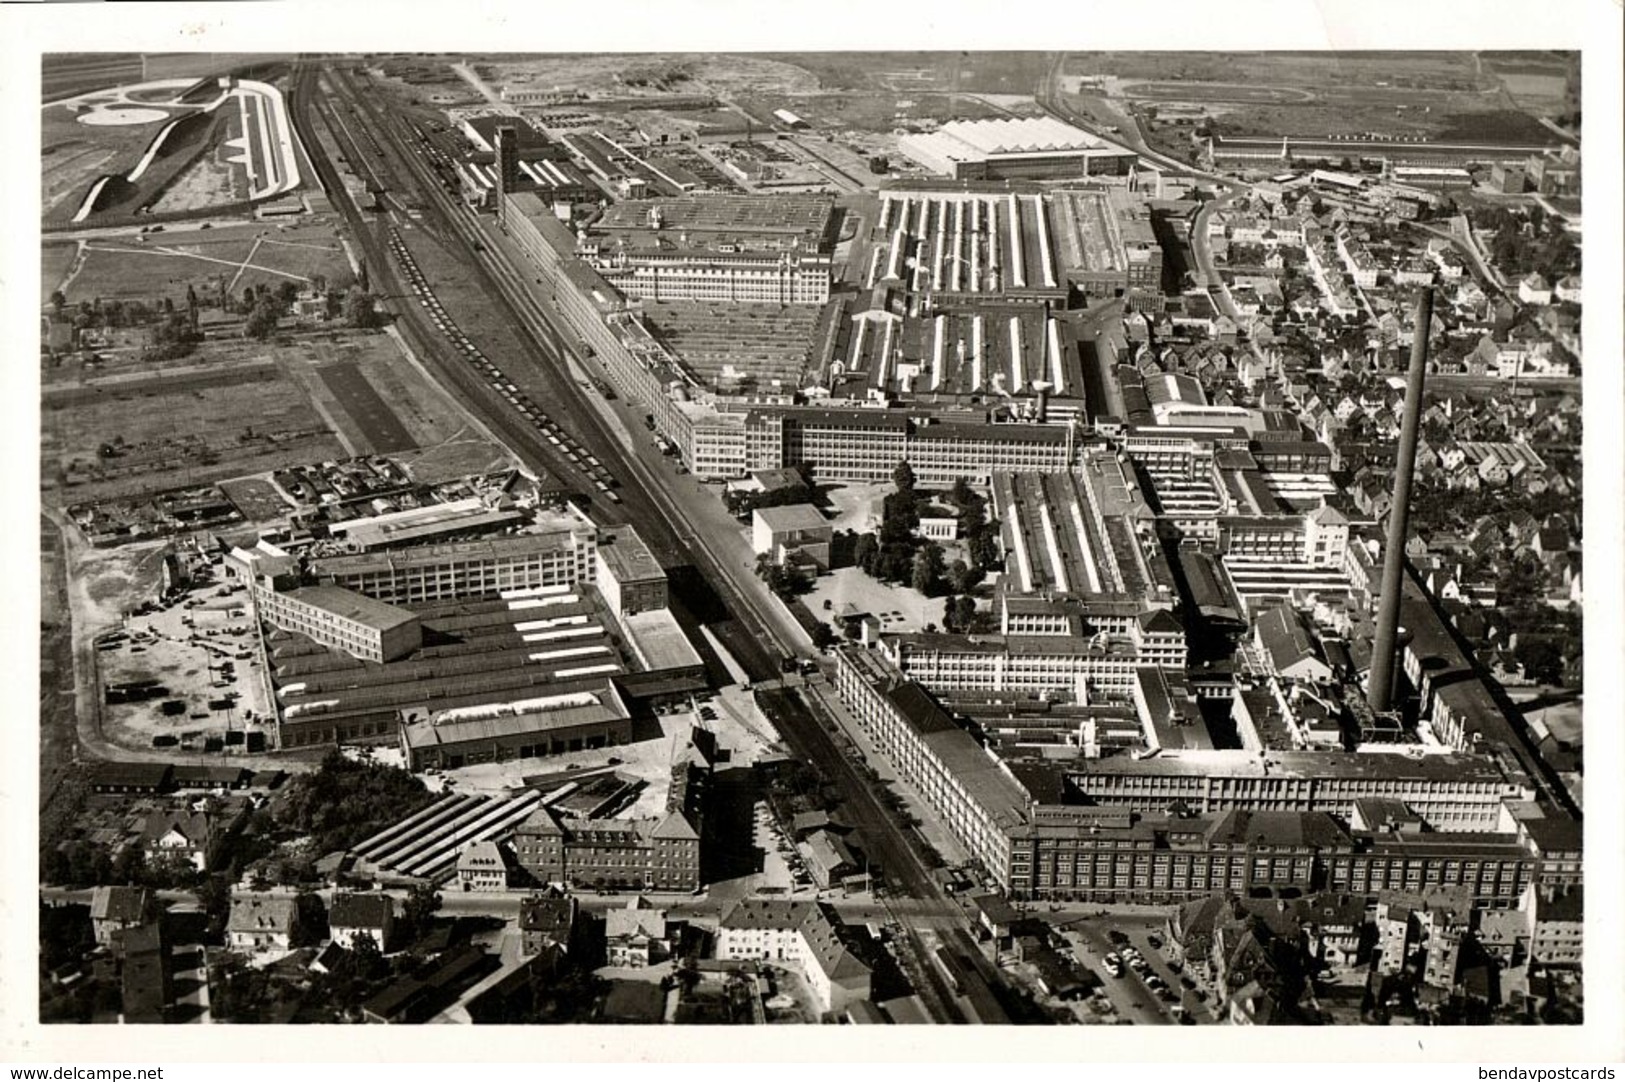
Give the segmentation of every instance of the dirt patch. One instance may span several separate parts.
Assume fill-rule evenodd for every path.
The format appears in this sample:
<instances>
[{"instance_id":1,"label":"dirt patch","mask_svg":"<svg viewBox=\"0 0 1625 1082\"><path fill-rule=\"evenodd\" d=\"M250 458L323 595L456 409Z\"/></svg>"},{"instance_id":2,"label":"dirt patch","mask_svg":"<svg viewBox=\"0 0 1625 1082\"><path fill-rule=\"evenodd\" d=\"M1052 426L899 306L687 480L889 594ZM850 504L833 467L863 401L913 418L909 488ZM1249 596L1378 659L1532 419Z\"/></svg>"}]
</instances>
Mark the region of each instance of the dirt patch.
<instances>
[{"instance_id":1,"label":"dirt patch","mask_svg":"<svg viewBox=\"0 0 1625 1082\"><path fill-rule=\"evenodd\" d=\"M252 477L223 482L220 486L248 522L265 522L279 519L287 515L292 508L269 479Z\"/></svg>"},{"instance_id":2,"label":"dirt patch","mask_svg":"<svg viewBox=\"0 0 1625 1082\"><path fill-rule=\"evenodd\" d=\"M412 449L416 446L404 427L355 363L341 362L322 368L320 376L364 440L376 453L387 453Z\"/></svg>"}]
</instances>

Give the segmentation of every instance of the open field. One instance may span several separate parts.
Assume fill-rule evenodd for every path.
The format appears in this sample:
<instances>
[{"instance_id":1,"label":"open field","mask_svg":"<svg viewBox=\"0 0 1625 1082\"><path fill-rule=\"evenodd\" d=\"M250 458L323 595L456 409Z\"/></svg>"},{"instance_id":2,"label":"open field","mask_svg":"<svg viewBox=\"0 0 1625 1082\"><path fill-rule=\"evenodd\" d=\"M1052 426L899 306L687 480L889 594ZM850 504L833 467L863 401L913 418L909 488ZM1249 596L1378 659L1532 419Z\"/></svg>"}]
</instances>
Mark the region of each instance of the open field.
<instances>
[{"instance_id":1,"label":"open field","mask_svg":"<svg viewBox=\"0 0 1625 1082\"><path fill-rule=\"evenodd\" d=\"M143 78L143 63L139 55L118 53L87 53L83 54L44 54L41 59L42 95L46 101Z\"/></svg>"},{"instance_id":2,"label":"open field","mask_svg":"<svg viewBox=\"0 0 1625 1082\"><path fill-rule=\"evenodd\" d=\"M757 89L788 93L816 91L820 84L815 76L801 67L759 54L557 54L526 57L500 55L471 58L471 63L493 89L509 84L521 89L530 85L583 90L595 97L617 98L668 94L727 94L735 90Z\"/></svg>"},{"instance_id":3,"label":"open field","mask_svg":"<svg viewBox=\"0 0 1625 1082\"><path fill-rule=\"evenodd\" d=\"M414 448L414 443L402 424L357 366L351 362L341 362L321 368L320 376L366 442L376 452L388 454Z\"/></svg>"},{"instance_id":4,"label":"open field","mask_svg":"<svg viewBox=\"0 0 1625 1082\"><path fill-rule=\"evenodd\" d=\"M1563 79L1547 72L1507 74L1469 53L1232 53L1086 53L1069 55L1067 71L1096 82L1090 91L1142 107L1183 105L1206 112L1224 134L1322 136L1376 132L1399 137L1430 137L1440 139L1498 139L1545 141L1548 135L1517 107L1549 109L1562 102ZM1183 147L1187 133L1162 127L1152 139L1161 145ZM1245 70L1251 78L1245 83L1236 82L1236 72Z\"/></svg>"},{"instance_id":5,"label":"open field","mask_svg":"<svg viewBox=\"0 0 1625 1082\"><path fill-rule=\"evenodd\" d=\"M60 284L74 264L78 254L77 245L70 243L59 243L41 245L41 301L48 299L52 291L59 288Z\"/></svg>"},{"instance_id":6,"label":"open field","mask_svg":"<svg viewBox=\"0 0 1625 1082\"><path fill-rule=\"evenodd\" d=\"M1205 101L1235 103L1281 104L1312 101L1315 97L1307 91L1295 88L1221 83L1146 83L1128 84L1121 89L1125 96L1137 99L1182 101Z\"/></svg>"},{"instance_id":7,"label":"open field","mask_svg":"<svg viewBox=\"0 0 1625 1082\"><path fill-rule=\"evenodd\" d=\"M811 74L822 89L878 89L904 91L949 90L957 84L959 91L1001 94L1031 94L1037 89L1047 70L1051 55L1037 51L1015 52L861 52L763 54L776 60L791 64Z\"/></svg>"},{"instance_id":8,"label":"open field","mask_svg":"<svg viewBox=\"0 0 1625 1082\"><path fill-rule=\"evenodd\" d=\"M63 505L203 483L267 470L284 464L342 457L343 449L301 388L265 357L254 355L263 348L245 344L210 347L218 370L205 374L116 383L105 387L47 389L43 399L42 426L49 437L41 466L59 485ZM103 456L103 445L114 445L117 455Z\"/></svg>"},{"instance_id":9,"label":"open field","mask_svg":"<svg viewBox=\"0 0 1625 1082\"><path fill-rule=\"evenodd\" d=\"M409 468L417 479L430 483L508 468L516 464L506 449L478 429L460 407L401 355L391 336L344 333L336 335L306 335L281 352L286 364L353 453L385 452ZM366 389L355 393L373 399L387 411L391 447L379 442L375 423L359 419L343 396L332 387L332 373L337 371L340 385L353 388L358 380Z\"/></svg>"},{"instance_id":10,"label":"open field","mask_svg":"<svg viewBox=\"0 0 1625 1082\"><path fill-rule=\"evenodd\" d=\"M1493 88L1493 82L1478 73L1471 52L1373 51L1347 52L1299 52L1283 51L1238 53L1113 51L1069 53L1066 66L1067 73L1159 81L1234 82L1238 72L1246 71L1248 84L1277 87L1325 88L1391 86L1412 89L1475 91Z\"/></svg>"},{"instance_id":11,"label":"open field","mask_svg":"<svg viewBox=\"0 0 1625 1082\"><path fill-rule=\"evenodd\" d=\"M262 64L278 60L287 54L190 52L141 54L131 53L101 52L47 54L42 57L42 95L48 101L124 83L170 78L198 78L252 64Z\"/></svg>"},{"instance_id":12,"label":"open field","mask_svg":"<svg viewBox=\"0 0 1625 1082\"><path fill-rule=\"evenodd\" d=\"M85 262L65 291L70 303L97 298L183 298L190 284L201 294L223 287L238 294L248 286L262 284L272 288L287 280L304 288L318 275L326 278L330 286L341 288L351 281L350 267L331 225L271 227L256 224L205 230L179 229L142 235L142 239L114 237L85 242Z\"/></svg>"}]
</instances>

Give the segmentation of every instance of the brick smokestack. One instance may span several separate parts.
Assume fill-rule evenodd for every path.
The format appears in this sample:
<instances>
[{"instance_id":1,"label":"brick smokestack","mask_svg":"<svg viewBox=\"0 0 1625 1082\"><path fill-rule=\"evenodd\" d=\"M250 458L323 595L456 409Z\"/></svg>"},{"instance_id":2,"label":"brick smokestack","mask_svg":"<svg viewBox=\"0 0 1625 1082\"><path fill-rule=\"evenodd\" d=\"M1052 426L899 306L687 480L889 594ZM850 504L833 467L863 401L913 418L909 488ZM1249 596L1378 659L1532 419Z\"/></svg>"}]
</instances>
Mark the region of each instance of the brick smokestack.
<instances>
[{"instance_id":1,"label":"brick smokestack","mask_svg":"<svg viewBox=\"0 0 1625 1082\"><path fill-rule=\"evenodd\" d=\"M1385 548L1380 600L1367 696L1370 707L1378 713L1392 709L1398 641L1400 602L1412 485L1423 402L1423 391L1434 296L1430 286L1418 298L1393 493Z\"/></svg>"}]
</instances>

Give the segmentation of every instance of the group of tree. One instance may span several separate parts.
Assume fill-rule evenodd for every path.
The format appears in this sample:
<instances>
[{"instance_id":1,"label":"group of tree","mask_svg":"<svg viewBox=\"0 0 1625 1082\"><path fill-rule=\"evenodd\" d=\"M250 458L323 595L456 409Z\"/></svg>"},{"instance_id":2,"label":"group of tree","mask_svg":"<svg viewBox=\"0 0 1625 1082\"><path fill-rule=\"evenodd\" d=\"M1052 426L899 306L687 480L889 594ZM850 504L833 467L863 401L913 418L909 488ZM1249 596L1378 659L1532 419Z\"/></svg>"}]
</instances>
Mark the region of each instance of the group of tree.
<instances>
[{"instance_id":1,"label":"group of tree","mask_svg":"<svg viewBox=\"0 0 1625 1082\"><path fill-rule=\"evenodd\" d=\"M957 559L949 566L942 546L934 541L920 539L916 533L927 501L917 489L914 471L905 460L893 470L894 491L884 498L879 533L860 536L854 545L853 563L872 577L884 582L905 583L928 596L939 596L945 592L972 593L988 569L999 567L1000 557L997 525L987 519L985 498L974 491L963 477L956 481L948 496L957 513L959 533L965 544L969 560Z\"/></svg>"},{"instance_id":2,"label":"group of tree","mask_svg":"<svg viewBox=\"0 0 1625 1082\"><path fill-rule=\"evenodd\" d=\"M756 569L757 573L773 594L787 602L797 598L808 590L810 585L805 576L764 554L757 558Z\"/></svg>"},{"instance_id":3,"label":"group of tree","mask_svg":"<svg viewBox=\"0 0 1625 1082\"><path fill-rule=\"evenodd\" d=\"M983 620L978 612L974 595L964 594L956 597L951 594L946 599L943 621L943 629L950 633L964 634L984 631Z\"/></svg>"},{"instance_id":4,"label":"group of tree","mask_svg":"<svg viewBox=\"0 0 1625 1082\"><path fill-rule=\"evenodd\" d=\"M958 584L955 588L961 592L967 592L977 586L984 572L998 569L1002 562L998 523L987 513L986 498L974 490L964 478L958 478L950 490L948 500L958 512L958 528L960 537L964 540L974 576L972 582Z\"/></svg>"},{"instance_id":5,"label":"group of tree","mask_svg":"<svg viewBox=\"0 0 1625 1082\"><path fill-rule=\"evenodd\" d=\"M348 849L381 828L420 809L434 798L421 781L404 769L348 759L336 751L327 756L316 771L294 777L272 803L272 816L277 827L291 834L313 838L318 852Z\"/></svg>"},{"instance_id":6,"label":"group of tree","mask_svg":"<svg viewBox=\"0 0 1625 1082\"><path fill-rule=\"evenodd\" d=\"M756 492L726 492L724 499L729 511L737 517L749 516L754 509L787 506L818 502L818 491L813 482L813 463L802 463L796 467L798 482L773 489Z\"/></svg>"},{"instance_id":7,"label":"group of tree","mask_svg":"<svg viewBox=\"0 0 1625 1082\"><path fill-rule=\"evenodd\" d=\"M1580 252L1571 235L1559 223L1550 221L1542 208L1534 206L1525 213L1498 206L1475 211L1472 218L1475 228L1492 235L1486 245L1495 265L1512 276L1520 277L1531 272L1539 273L1551 283L1580 270Z\"/></svg>"}]
</instances>

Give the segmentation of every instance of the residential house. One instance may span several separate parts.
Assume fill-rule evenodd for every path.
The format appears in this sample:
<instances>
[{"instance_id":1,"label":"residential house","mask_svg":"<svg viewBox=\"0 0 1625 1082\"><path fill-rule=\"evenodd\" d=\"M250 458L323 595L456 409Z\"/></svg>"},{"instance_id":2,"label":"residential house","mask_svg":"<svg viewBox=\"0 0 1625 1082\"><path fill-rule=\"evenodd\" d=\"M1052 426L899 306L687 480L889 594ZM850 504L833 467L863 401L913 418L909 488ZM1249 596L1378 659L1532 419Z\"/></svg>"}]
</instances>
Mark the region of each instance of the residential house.
<instances>
[{"instance_id":1,"label":"residential house","mask_svg":"<svg viewBox=\"0 0 1625 1082\"><path fill-rule=\"evenodd\" d=\"M640 895L632 899L625 907L606 912L606 957L608 965L635 968L645 967L662 961L670 955L672 947L666 910L655 908L645 897Z\"/></svg>"},{"instance_id":2,"label":"residential house","mask_svg":"<svg viewBox=\"0 0 1625 1082\"><path fill-rule=\"evenodd\" d=\"M1527 304L1549 305L1552 300L1552 289L1546 279L1538 273L1533 272L1519 281L1517 293L1519 300Z\"/></svg>"},{"instance_id":3,"label":"residential house","mask_svg":"<svg viewBox=\"0 0 1625 1082\"><path fill-rule=\"evenodd\" d=\"M157 919L160 911L156 895L145 887L114 885L93 888L90 910L94 937L97 945L110 946L117 932L151 923Z\"/></svg>"},{"instance_id":4,"label":"residential house","mask_svg":"<svg viewBox=\"0 0 1625 1082\"><path fill-rule=\"evenodd\" d=\"M1554 289L1554 294L1559 301L1575 304L1582 304L1582 289L1581 278L1576 275L1569 275L1559 280Z\"/></svg>"},{"instance_id":5,"label":"residential house","mask_svg":"<svg viewBox=\"0 0 1625 1082\"><path fill-rule=\"evenodd\" d=\"M189 864L200 873L208 871L212 842L212 829L209 816L205 812L188 810L155 812L148 817L143 833L144 847L148 860L176 859Z\"/></svg>"},{"instance_id":6,"label":"residential house","mask_svg":"<svg viewBox=\"0 0 1625 1082\"><path fill-rule=\"evenodd\" d=\"M870 999L871 970L846 948L841 939L839 918L815 903L802 901L744 899L725 913L718 926L715 956L724 960L760 959L794 963L801 971L825 1012L843 1012L852 1001Z\"/></svg>"},{"instance_id":7,"label":"residential house","mask_svg":"<svg viewBox=\"0 0 1625 1082\"><path fill-rule=\"evenodd\" d=\"M1420 928L1411 905L1405 901L1394 899L1379 899L1374 918L1377 935L1377 950L1376 969L1379 974L1390 976L1400 973L1420 940Z\"/></svg>"},{"instance_id":8,"label":"residential house","mask_svg":"<svg viewBox=\"0 0 1625 1082\"><path fill-rule=\"evenodd\" d=\"M1537 898L1534 903L1535 921L1531 950L1535 960L1547 967L1578 967L1582 962L1584 951L1584 903L1583 888L1577 886L1548 899Z\"/></svg>"},{"instance_id":9,"label":"residential house","mask_svg":"<svg viewBox=\"0 0 1625 1082\"><path fill-rule=\"evenodd\" d=\"M538 955L553 949L568 955L577 944L581 932L579 906L574 897L538 894L522 898L520 905L518 925L521 935L523 952L527 955Z\"/></svg>"},{"instance_id":10,"label":"residential house","mask_svg":"<svg viewBox=\"0 0 1625 1082\"><path fill-rule=\"evenodd\" d=\"M226 931L227 943L234 950L251 952L290 951L298 922L297 900L291 895L250 893L241 893L233 896Z\"/></svg>"},{"instance_id":11,"label":"residential house","mask_svg":"<svg viewBox=\"0 0 1625 1082\"><path fill-rule=\"evenodd\" d=\"M510 885L511 865L506 848L494 839L474 842L459 853L456 866L457 881L460 889L466 892L477 891L503 891Z\"/></svg>"},{"instance_id":12,"label":"residential house","mask_svg":"<svg viewBox=\"0 0 1625 1082\"><path fill-rule=\"evenodd\" d=\"M826 889L839 884L849 876L859 872L858 863L842 838L828 831L818 831L808 837L802 848L807 860L807 865L817 886Z\"/></svg>"},{"instance_id":13,"label":"residential house","mask_svg":"<svg viewBox=\"0 0 1625 1082\"><path fill-rule=\"evenodd\" d=\"M328 917L331 941L352 950L357 940L364 937L373 940L381 953L387 953L393 936L395 916L394 898L384 893L355 893L341 892L333 895Z\"/></svg>"},{"instance_id":14,"label":"residential house","mask_svg":"<svg viewBox=\"0 0 1625 1082\"><path fill-rule=\"evenodd\" d=\"M122 929L115 934L112 946L120 964L121 1023L129 1024L160 1024L166 1021L168 1012L175 1002L171 949L160 923L154 922Z\"/></svg>"}]
</instances>

